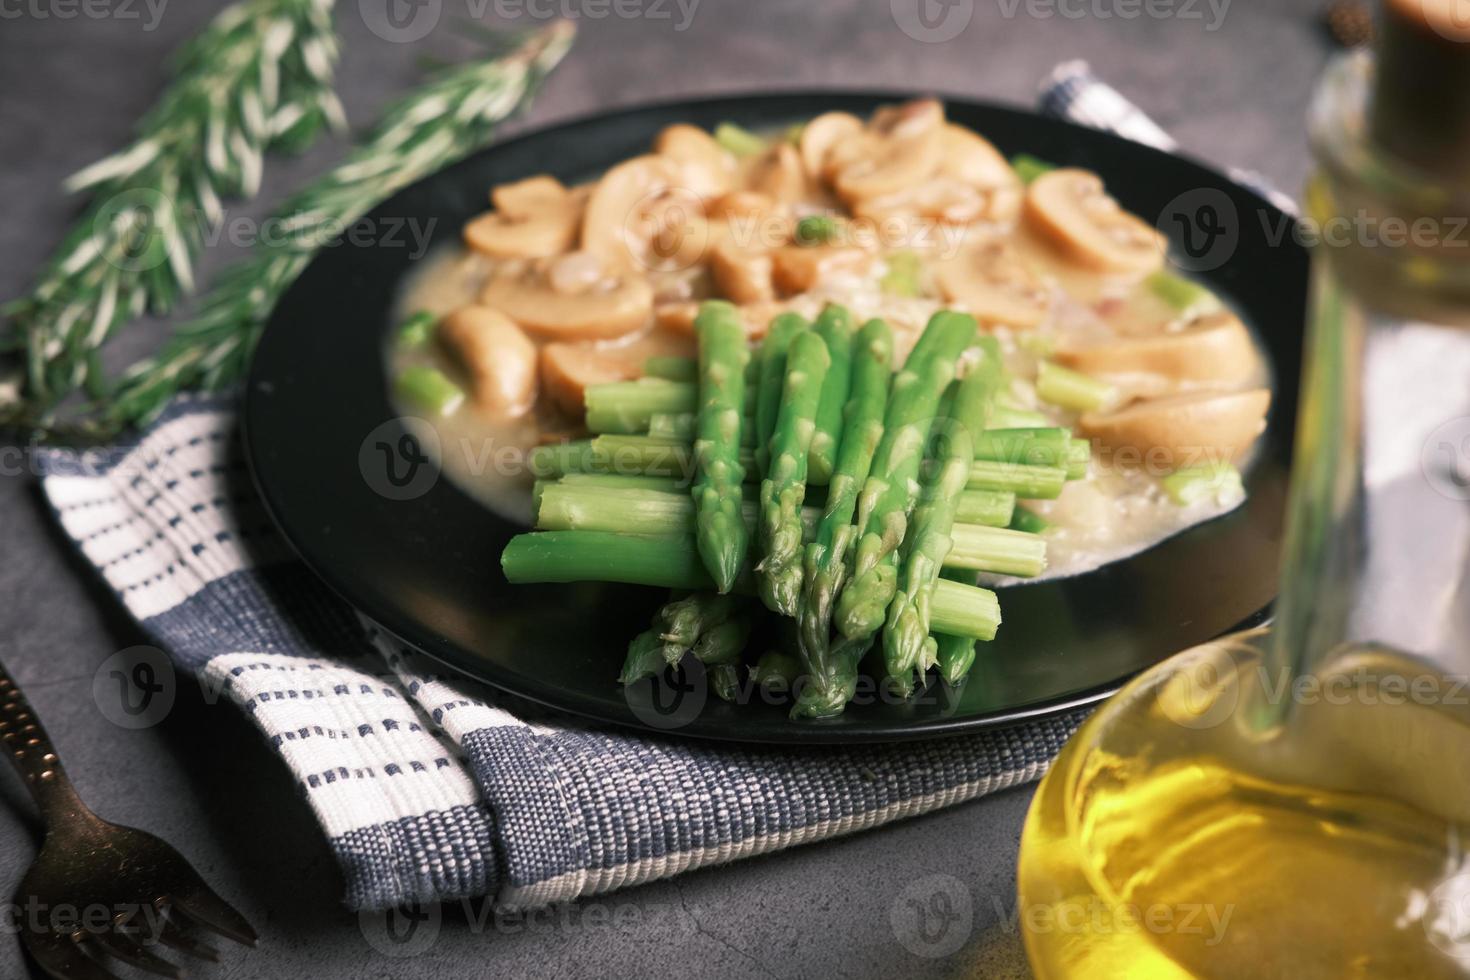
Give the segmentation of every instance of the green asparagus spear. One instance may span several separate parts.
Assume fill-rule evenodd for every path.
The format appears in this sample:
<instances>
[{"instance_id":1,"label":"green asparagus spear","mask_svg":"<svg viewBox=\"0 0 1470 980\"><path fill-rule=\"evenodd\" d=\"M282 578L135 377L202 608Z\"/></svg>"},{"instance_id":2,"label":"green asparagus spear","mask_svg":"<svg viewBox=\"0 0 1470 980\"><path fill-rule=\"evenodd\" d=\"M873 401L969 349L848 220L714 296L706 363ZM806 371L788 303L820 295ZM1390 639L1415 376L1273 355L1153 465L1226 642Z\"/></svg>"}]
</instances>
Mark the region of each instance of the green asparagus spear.
<instances>
[{"instance_id":1,"label":"green asparagus spear","mask_svg":"<svg viewBox=\"0 0 1470 980\"><path fill-rule=\"evenodd\" d=\"M829 364L828 346L816 332L802 332L789 346L782 402L770 444L770 467L761 484L760 542L763 556L757 567L762 600L771 610L789 616L796 616L802 578L802 524L800 516L805 494L808 453Z\"/></svg>"},{"instance_id":2,"label":"green asparagus spear","mask_svg":"<svg viewBox=\"0 0 1470 980\"><path fill-rule=\"evenodd\" d=\"M614 582L682 590L712 590L713 583L700 558L693 535L668 535L646 536L587 531L554 531L521 534L511 539L501 557L502 570L510 584L549 582ZM932 598L933 630L983 639L992 639L999 624L999 608L993 591L941 580ZM754 582L743 575L734 590L744 594L754 594Z\"/></svg>"},{"instance_id":3,"label":"green asparagus spear","mask_svg":"<svg viewBox=\"0 0 1470 980\"><path fill-rule=\"evenodd\" d=\"M729 619L744 605L744 600L734 596L700 591L665 604L657 615L655 625L659 632L662 656L668 664L675 664L712 629Z\"/></svg>"},{"instance_id":4,"label":"green asparagus spear","mask_svg":"<svg viewBox=\"0 0 1470 980\"><path fill-rule=\"evenodd\" d=\"M800 678L802 667L798 659L778 650L771 650L762 654L751 672L751 681L776 694L791 691Z\"/></svg>"},{"instance_id":5,"label":"green asparagus spear","mask_svg":"<svg viewBox=\"0 0 1470 980\"><path fill-rule=\"evenodd\" d=\"M936 477L925 488L923 501L915 512L903 560L899 590L889 605L883 637L884 660L888 678L905 697L912 689L915 672L921 675L937 660L937 643L930 635L929 604L935 581L953 545L951 534L955 524L956 500L964 489L975 454L975 440L984 432L992 399L1001 381L1000 350L993 338L983 338L982 359L954 388L948 417L936 426L939 464Z\"/></svg>"},{"instance_id":6,"label":"green asparagus spear","mask_svg":"<svg viewBox=\"0 0 1470 980\"><path fill-rule=\"evenodd\" d=\"M639 380L607 383L589 386L585 391L586 424L589 431L596 433L634 434L646 431L654 414L692 412L697 408L698 388L694 385L650 376Z\"/></svg>"},{"instance_id":7,"label":"green asparagus spear","mask_svg":"<svg viewBox=\"0 0 1470 980\"><path fill-rule=\"evenodd\" d=\"M1029 508L1017 506L1014 510L1011 520L1007 526L1011 529L1039 535L1050 527L1050 523Z\"/></svg>"},{"instance_id":8,"label":"green asparagus spear","mask_svg":"<svg viewBox=\"0 0 1470 980\"><path fill-rule=\"evenodd\" d=\"M624 665L619 678L620 684L630 684L645 677L656 675L666 664L662 651L662 642L657 628L653 628L639 634L630 642Z\"/></svg>"},{"instance_id":9,"label":"green asparagus spear","mask_svg":"<svg viewBox=\"0 0 1470 980\"><path fill-rule=\"evenodd\" d=\"M694 445L696 473L692 494L697 508L696 532L700 553L720 593L729 592L745 560L750 538L741 513L741 486L745 475L739 459L746 364L749 354L739 310L727 302L712 301L702 304L695 326L699 344L699 395L698 438Z\"/></svg>"},{"instance_id":10,"label":"green asparagus spear","mask_svg":"<svg viewBox=\"0 0 1470 980\"><path fill-rule=\"evenodd\" d=\"M577 440L568 442L535 446L529 454L529 466L533 475L538 478L549 479L561 477L567 474L589 472L595 468L594 455L590 440Z\"/></svg>"},{"instance_id":11,"label":"green asparagus spear","mask_svg":"<svg viewBox=\"0 0 1470 980\"><path fill-rule=\"evenodd\" d=\"M909 513L915 502L922 457L941 397L955 374L957 358L974 339L978 328L973 316L943 310L932 318L895 381L885 416L885 431L859 502L858 525L864 528L854 556L852 576L838 598L835 620L839 631L850 640L867 637L883 624L888 605L896 590L898 577L893 555L905 538Z\"/></svg>"},{"instance_id":12,"label":"green asparagus spear","mask_svg":"<svg viewBox=\"0 0 1470 980\"><path fill-rule=\"evenodd\" d=\"M694 534L697 508L688 493L656 488L632 487L625 489L562 481L558 483L542 483L536 511L536 528L548 531L591 531L638 535ZM1018 534L1004 529L962 521L958 516L966 501L984 492L965 491L957 496L956 521L951 532L953 545L945 560L946 566L1027 576L1038 574L1044 566L1045 542L1035 536ZM804 505L798 513L804 543L813 540L824 511ZM748 497L742 502L742 519L753 532L760 520L760 503ZM605 476L606 480L625 479Z\"/></svg>"},{"instance_id":13,"label":"green asparagus spear","mask_svg":"<svg viewBox=\"0 0 1470 980\"><path fill-rule=\"evenodd\" d=\"M780 407L788 348L797 334L807 329L810 323L796 313L783 313L773 320L759 350L759 377L757 384L755 411L755 459L760 475L766 474L769 461L769 441L774 431Z\"/></svg>"},{"instance_id":14,"label":"green asparagus spear","mask_svg":"<svg viewBox=\"0 0 1470 980\"><path fill-rule=\"evenodd\" d=\"M816 416L816 425L808 455L808 482L815 485L827 486L835 467L837 451L844 421L843 417L851 383L851 368L854 328L850 312L842 306L828 305L816 321L814 330L826 344L830 362Z\"/></svg>"},{"instance_id":15,"label":"green asparagus spear","mask_svg":"<svg viewBox=\"0 0 1470 980\"><path fill-rule=\"evenodd\" d=\"M883 417L891 376L894 344L891 330L882 320L872 320L863 327L856 339L850 391L834 472L829 482L827 502L814 542L806 548L804 589L799 612L799 646L809 680L792 712L798 716L825 717L839 713L852 695L857 679L855 657L834 656L829 641L832 605L844 579L846 553L854 532L852 522L860 491L868 476L875 451L883 435Z\"/></svg>"},{"instance_id":16,"label":"green asparagus spear","mask_svg":"<svg viewBox=\"0 0 1470 980\"><path fill-rule=\"evenodd\" d=\"M934 636L936 661L941 676L952 686L957 686L964 680L974 662L976 655L976 639L940 633ZM975 573L946 568L940 572L943 579L959 582L968 585L974 585Z\"/></svg>"},{"instance_id":17,"label":"green asparagus spear","mask_svg":"<svg viewBox=\"0 0 1470 980\"><path fill-rule=\"evenodd\" d=\"M698 376L697 360L676 356L661 355L649 357L644 364L644 376L686 383L696 383Z\"/></svg>"},{"instance_id":18,"label":"green asparagus spear","mask_svg":"<svg viewBox=\"0 0 1470 980\"><path fill-rule=\"evenodd\" d=\"M739 661L753 626L753 620L748 610L738 610L727 619L712 626L701 635L693 648L694 658L707 665L735 664Z\"/></svg>"}]
</instances>

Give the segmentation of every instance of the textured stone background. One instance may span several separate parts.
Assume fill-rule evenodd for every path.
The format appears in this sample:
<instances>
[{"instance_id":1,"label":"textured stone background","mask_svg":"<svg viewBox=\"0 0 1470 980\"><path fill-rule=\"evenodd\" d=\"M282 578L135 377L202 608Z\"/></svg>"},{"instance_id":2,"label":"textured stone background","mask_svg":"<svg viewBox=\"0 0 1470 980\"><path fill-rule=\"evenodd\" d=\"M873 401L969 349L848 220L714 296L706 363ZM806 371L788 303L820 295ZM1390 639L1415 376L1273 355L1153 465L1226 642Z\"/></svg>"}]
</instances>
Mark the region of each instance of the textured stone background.
<instances>
[{"instance_id":1,"label":"textured stone background","mask_svg":"<svg viewBox=\"0 0 1470 980\"><path fill-rule=\"evenodd\" d=\"M137 631L76 559L47 519L32 479L7 455L0 495L0 657L21 680L65 753L74 780L101 814L152 829L177 844L264 933L262 946L195 975L219 978L541 976L1007 977L1027 975L1015 922L1013 875L1017 838L1031 790L1022 789L889 829L617 894L569 916L510 922L478 918L485 908L447 909L431 948L410 959L386 959L366 940L357 918L340 911L335 868L287 777L242 718L185 690L165 723L140 733L116 729L99 714L89 695L94 671L111 653L140 641ZM463 56L473 48L450 25L473 14L539 16L558 10L582 11L580 41L521 127L656 98L801 86L915 88L1030 104L1039 78L1059 60L1081 56L1173 133L1197 157L1256 168L1291 191L1301 185L1308 159L1301 124L1310 89L1329 49L1315 22L1317 0L1237 0L1223 9L1204 0L948 0L700 0L692 9L664 0L442 0L439 25L417 44L393 43L368 29L385 0L339 0L342 95L354 123L366 124L387 99L415 83L420 55ZM164 82L168 53L210 18L222 0L156 1L98 0L88 17L68 0L0 0L0 298L20 293L62 231L73 205L57 192L60 179L119 144ZM911 936L896 935L889 916L911 887L928 895L933 875L951 875L970 900L971 920L958 953L935 959ZM37 847L33 811L15 779L0 778L0 894L11 895ZM339 156L343 146L332 141L296 161L272 160L261 200L234 213L258 215L289 189ZM952 40L925 43L902 32L921 2L931 4L932 23L969 14L967 25ZM154 342L160 324L135 330L112 354L124 361ZM17 946L0 936L0 976L24 975ZM205 256L206 273L233 256L224 245ZM1170 17L1124 14L1173 10Z\"/></svg>"}]
</instances>

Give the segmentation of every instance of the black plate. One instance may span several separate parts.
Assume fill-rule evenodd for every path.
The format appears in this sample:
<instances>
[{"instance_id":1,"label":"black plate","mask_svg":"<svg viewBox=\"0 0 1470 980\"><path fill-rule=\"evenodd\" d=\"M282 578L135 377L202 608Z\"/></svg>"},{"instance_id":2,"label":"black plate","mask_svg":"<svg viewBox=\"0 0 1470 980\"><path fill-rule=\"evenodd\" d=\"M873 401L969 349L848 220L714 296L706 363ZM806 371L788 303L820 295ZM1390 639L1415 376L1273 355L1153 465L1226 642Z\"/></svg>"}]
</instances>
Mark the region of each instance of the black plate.
<instances>
[{"instance_id":1,"label":"black plate","mask_svg":"<svg viewBox=\"0 0 1470 980\"><path fill-rule=\"evenodd\" d=\"M509 587L497 560L507 538L519 531L425 468L402 494L386 480L385 463L401 432L387 394L383 349L397 288L412 264L405 238L388 235L395 221L433 219L434 243L454 241L464 220L484 209L489 186L538 172L578 180L643 151L661 126L682 120L708 127L727 119L761 130L836 109L862 114L904 95L805 93L684 102L615 112L542 130L490 148L399 193L372 213L379 241L325 249L278 304L255 355L246 397L246 440L256 479L274 520L307 563L344 598L435 660L514 694L596 719L711 738L796 743L902 739L972 731L1101 699L1137 672L1180 650L1264 617L1274 596L1304 317L1307 262L1279 211L1209 168L1113 136L1010 109L950 98L950 118L983 134L1009 155L1020 152L1097 171L1126 208L1140 215L1158 215L1179 256L1197 255L1196 272L1256 328L1272 359L1278 387L1261 453L1247 476L1249 501L1235 512L1089 575L1003 591L1004 626L958 694L937 683L910 702L896 703L875 694L829 723L792 723L776 703L726 705L694 689L673 707L647 682L624 692L615 681L628 639L644 627L661 596L652 590L608 585Z\"/></svg>"}]
</instances>

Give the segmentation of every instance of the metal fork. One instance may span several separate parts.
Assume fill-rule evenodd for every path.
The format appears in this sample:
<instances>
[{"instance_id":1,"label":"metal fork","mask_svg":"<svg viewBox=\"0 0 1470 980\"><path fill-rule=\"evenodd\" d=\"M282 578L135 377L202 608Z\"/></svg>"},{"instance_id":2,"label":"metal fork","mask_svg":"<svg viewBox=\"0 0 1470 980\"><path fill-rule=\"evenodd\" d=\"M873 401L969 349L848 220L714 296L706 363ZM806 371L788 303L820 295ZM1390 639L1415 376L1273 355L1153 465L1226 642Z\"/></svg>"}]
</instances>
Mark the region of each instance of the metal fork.
<instances>
[{"instance_id":1,"label":"metal fork","mask_svg":"<svg viewBox=\"0 0 1470 980\"><path fill-rule=\"evenodd\" d=\"M193 926L253 947L258 937L243 916L213 892L177 850L151 834L102 820L80 800L63 770L54 747L15 681L0 663L0 740L38 805L47 828L41 852L22 881L15 902L21 921L17 924L24 945L44 974L57 980L110 980L114 961L167 977L182 977L179 967L153 952L158 943L187 955L215 961L216 951L192 937Z\"/></svg>"}]
</instances>

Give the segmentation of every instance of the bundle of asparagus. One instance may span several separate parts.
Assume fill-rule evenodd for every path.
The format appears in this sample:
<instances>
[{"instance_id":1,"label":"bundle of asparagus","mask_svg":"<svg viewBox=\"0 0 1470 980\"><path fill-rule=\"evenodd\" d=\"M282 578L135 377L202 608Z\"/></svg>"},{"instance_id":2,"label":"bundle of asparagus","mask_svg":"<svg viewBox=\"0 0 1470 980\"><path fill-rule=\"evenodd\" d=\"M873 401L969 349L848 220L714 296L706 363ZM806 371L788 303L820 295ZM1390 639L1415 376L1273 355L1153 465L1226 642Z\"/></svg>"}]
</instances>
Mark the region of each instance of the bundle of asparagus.
<instances>
[{"instance_id":1,"label":"bundle of asparagus","mask_svg":"<svg viewBox=\"0 0 1470 980\"><path fill-rule=\"evenodd\" d=\"M780 315L752 355L736 307L710 300L696 319L698 362L661 358L648 362L644 379L593 386L586 393L588 439L537 448L532 457L538 530L512 539L501 560L510 582L611 581L668 588L676 593L630 646L620 680L628 684L691 656L704 663L720 697L737 696L744 649L760 616L772 613L792 621L795 649L762 656L751 676L795 672L793 715L821 718L840 713L856 691L860 661L882 633L881 671L891 690L904 697L933 665L951 685L961 683L976 657L976 643L993 639L1001 621L998 598L975 583L977 572L1033 577L1045 568L1044 523L1016 500L1053 498L1088 469L1088 444L1061 427L987 428L1004 381L999 347L966 314L936 314L895 376L892 331L879 319L856 330L849 311L829 305L813 325L795 314ZM976 347L979 360L957 381L962 355Z\"/></svg>"}]
</instances>

